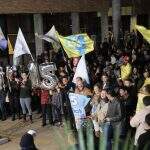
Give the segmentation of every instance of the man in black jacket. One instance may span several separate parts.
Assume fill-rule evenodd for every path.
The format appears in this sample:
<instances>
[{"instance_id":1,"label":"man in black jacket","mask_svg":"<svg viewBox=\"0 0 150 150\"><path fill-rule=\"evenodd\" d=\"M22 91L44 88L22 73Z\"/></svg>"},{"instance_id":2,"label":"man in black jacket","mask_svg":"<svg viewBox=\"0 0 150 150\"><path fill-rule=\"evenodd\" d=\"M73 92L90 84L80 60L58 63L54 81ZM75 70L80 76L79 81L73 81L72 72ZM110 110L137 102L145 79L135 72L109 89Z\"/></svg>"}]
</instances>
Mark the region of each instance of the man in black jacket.
<instances>
[{"instance_id":1,"label":"man in black jacket","mask_svg":"<svg viewBox=\"0 0 150 150\"><path fill-rule=\"evenodd\" d=\"M104 124L104 129L103 129L106 144L106 150L111 150L112 148L112 141L114 133L114 132L118 132L116 133L120 134L120 131L122 123L122 115L120 102L118 100L115 96L116 95L114 91L112 90L107 90L107 94L106 95L109 101L108 104L108 108Z\"/></svg>"},{"instance_id":2,"label":"man in black jacket","mask_svg":"<svg viewBox=\"0 0 150 150\"><path fill-rule=\"evenodd\" d=\"M34 130L30 130L22 136L20 143L21 150L38 150L35 145L34 142L34 137L36 136L36 132Z\"/></svg>"}]
</instances>

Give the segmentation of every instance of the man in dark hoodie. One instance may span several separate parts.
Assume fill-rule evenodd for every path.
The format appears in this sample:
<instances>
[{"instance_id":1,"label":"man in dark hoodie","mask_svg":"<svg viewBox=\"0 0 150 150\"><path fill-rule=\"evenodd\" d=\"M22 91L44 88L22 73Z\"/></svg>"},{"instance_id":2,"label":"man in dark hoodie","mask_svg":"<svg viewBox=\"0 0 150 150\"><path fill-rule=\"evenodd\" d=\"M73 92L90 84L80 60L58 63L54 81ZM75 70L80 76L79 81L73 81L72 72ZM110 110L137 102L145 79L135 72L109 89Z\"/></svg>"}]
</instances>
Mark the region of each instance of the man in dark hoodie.
<instances>
[{"instance_id":1,"label":"man in dark hoodie","mask_svg":"<svg viewBox=\"0 0 150 150\"><path fill-rule=\"evenodd\" d=\"M22 136L20 143L21 150L38 150L35 145L34 142L34 138L36 135L36 131L32 130L30 130Z\"/></svg>"}]
</instances>

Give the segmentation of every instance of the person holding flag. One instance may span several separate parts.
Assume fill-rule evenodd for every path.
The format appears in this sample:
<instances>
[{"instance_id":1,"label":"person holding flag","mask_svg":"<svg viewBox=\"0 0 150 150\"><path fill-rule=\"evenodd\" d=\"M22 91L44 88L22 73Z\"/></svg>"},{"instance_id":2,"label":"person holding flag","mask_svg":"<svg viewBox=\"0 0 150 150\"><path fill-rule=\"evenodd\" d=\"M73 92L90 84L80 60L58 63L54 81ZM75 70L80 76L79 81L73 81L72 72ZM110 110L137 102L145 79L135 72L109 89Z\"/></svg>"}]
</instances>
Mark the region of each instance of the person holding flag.
<instances>
[{"instance_id":1,"label":"person holding flag","mask_svg":"<svg viewBox=\"0 0 150 150\"><path fill-rule=\"evenodd\" d=\"M31 124L33 122L32 117L31 100L31 93L32 87L31 82L28 78L28 74L26 72L22 72L21 75L22 80L21 78L20 93L20 102L23 113L23 121L26 122L26 108L28 111ZM16 42L15 45L13 59L13 64L14 66L18 66L18 65L20 61L20 56L24 55L25 54L30 55L30 56L32 60L33 61L34 61L28 46L22 32L20 28L19 29Z\"/></svg>"}]
</instances>

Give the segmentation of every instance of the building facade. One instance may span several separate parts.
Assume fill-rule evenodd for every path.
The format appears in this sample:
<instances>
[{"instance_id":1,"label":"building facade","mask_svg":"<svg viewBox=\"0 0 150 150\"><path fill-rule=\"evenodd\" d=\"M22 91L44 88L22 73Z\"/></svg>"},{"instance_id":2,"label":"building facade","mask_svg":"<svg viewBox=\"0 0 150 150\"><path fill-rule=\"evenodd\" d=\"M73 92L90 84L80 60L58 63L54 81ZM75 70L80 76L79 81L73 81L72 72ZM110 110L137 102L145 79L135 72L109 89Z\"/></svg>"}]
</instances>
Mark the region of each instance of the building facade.
<instances>
[{"instance_id":1,"label":"building facade","mask_svg":"<svg viewBox=\"0 0 150 150\"><path fill-rule=\"evenodd\" d=\"M17 33L20 26L24 34L30 49L33 55L36 56L42 53L45 49L48 50L52 46L48 43L35 37L35 33L44 34L54 25L60 34L64 35L68 35L76 33L85 32L91 35L96 35L98 41L103 40L108 29L112 29L113 21L113 5L116 3L120 3L121 11L121 17L122 27L126 30L130 30L130 24L135 21L148 27L150 26L150 15L148 5L150 2L147 0L128 1L126 0L91 0L4 0L0 0L0 25L6 37L8 36L14 48ZM8 53L4 52L0 52L0 58L8 62Z\"/></svg>"}]
</instances>

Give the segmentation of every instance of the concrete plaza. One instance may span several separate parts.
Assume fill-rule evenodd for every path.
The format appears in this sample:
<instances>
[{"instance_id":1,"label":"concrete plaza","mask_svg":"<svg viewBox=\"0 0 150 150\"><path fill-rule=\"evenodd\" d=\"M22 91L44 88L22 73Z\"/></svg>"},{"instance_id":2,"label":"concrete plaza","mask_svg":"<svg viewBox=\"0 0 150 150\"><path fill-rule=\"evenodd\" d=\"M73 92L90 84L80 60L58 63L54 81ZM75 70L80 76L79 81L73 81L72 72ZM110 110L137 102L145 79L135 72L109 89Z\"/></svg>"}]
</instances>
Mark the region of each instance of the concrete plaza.
<instances>
[{"instance_id":1,"label":"concrete plaza","mask_svg":"<svg viewBox=\"0 0 150 150\"><path fill-rule=\"evenodd\" d=\"M33 129L37 131L37 135L35 139L35 143L38 149L41 150L60 150L64 148L61 147L66 147L67 150L67 136L65 136L64 128L58 127L56 127L48 125L44 127L41 127L41 117L40 119L39 115L34 115L34 123L32 124L28 123L24 124L21 120L11 121L11 119L7 119L6 121L0 121L0 134L1 136L10 138L10 142L9 142L6 144L0 145L0 150L18 150L20 149L19 145L20 139L23 134L30 129Z\"/></svg>"}]
</instances>

